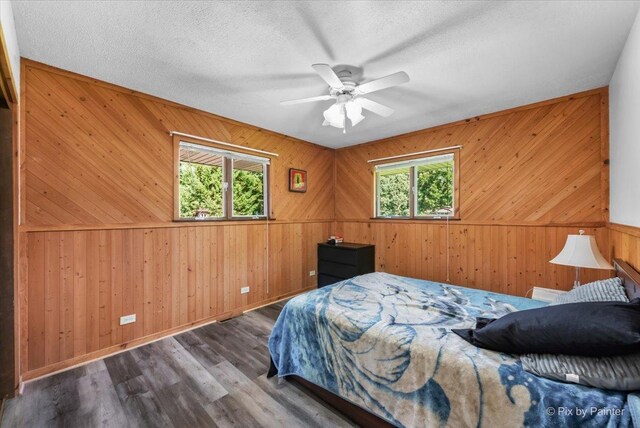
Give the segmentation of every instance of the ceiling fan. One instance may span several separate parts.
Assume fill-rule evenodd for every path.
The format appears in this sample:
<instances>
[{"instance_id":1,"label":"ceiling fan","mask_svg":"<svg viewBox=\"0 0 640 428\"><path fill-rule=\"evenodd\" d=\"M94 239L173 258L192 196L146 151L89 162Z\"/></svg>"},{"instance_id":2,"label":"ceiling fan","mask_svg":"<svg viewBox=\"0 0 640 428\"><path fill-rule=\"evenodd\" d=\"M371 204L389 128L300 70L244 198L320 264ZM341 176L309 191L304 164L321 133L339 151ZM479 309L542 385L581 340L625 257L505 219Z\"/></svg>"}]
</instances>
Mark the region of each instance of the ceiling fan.
<instances>
[{"instance_id":1,"label":"ceiling fan","mask_svg":"<svg viewBox=\"0 0 640 428\"><path fill-rule=\"evenodd\" d=\"M402 71L362 84L358 84L353 77L352 71L347 68L337 73L328 64L315 64L311 66L330 87L328 95L324 95L280 102L282 106L286 106L309 102L329 100L336 100L334 104L323 112L324 118L323 126L331 126L343 129L343 133L346 132L346 119L351 120L351 127L355 126L363 120L362 109L368 110L383 117L387 117L393 114L394 110L382 104L363 97L363 95L409 82L409 76Z\"/></svg>"}]
</instances>

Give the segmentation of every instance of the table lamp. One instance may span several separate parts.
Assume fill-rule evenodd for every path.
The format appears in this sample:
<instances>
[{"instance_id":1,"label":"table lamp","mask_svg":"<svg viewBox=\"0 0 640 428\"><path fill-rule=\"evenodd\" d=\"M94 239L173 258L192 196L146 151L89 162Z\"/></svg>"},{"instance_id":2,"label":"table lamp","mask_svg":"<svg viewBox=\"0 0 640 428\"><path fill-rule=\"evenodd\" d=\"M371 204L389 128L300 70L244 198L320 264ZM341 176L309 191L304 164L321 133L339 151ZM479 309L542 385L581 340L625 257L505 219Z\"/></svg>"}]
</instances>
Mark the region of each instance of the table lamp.
<instances>
[{"instance_id":1,"label":"table lamp","mask_svg":"<svg viewBox=\"0 0 640 428\"><path fill-rule=\"evenodd\" d=\"M549 262L555 264L576 267L576 275L574 283L574 288L580 286L580 268L608 269L611 270L615 268L601 255L596 243L595 237L591 235L585 235L583 230L579 230L579 235L568 235L565 245L561 252Z\"/></svg>"}]
</instances>

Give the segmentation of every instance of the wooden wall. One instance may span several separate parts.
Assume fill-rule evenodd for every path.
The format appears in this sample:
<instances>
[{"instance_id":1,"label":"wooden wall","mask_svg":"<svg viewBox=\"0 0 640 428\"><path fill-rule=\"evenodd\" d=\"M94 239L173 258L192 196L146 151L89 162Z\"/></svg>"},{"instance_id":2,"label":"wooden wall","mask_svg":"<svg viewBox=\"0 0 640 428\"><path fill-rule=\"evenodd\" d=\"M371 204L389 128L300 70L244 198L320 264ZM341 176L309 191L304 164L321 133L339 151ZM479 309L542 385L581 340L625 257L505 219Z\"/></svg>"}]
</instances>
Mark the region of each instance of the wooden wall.
<instances>
[{"instance_id":1,"label":"wooden wall","mask_svg":"<svg viewBox=\"0 0 640 428\"><path fill-rule=\"evenodd\" d=\"M607 89L591 91L376 142L335 151L26 60L23 65L19 178L20 184L20 305L21 371L25 380L192 326L231 315L317 286L309 271L316 269L315 244L337 230L348 240L375 243L378 270L525 296L534 285L563 289L571 286L573 270L547 263L561 249L567 235L583 228L596 235L600 248L637 266L638 235L608 228ZM171 129L279 153L272 166L272 221L185 223L172 221L173 199ZM461 152L460 222L371 220L373 176L367 159L463 144ZM309 171L309 192L302 194L287 192L287 173L291 166ZM120 327L119 316L137 314L137 323ZM609 275L606 271L585 271L584 281ZM251 286L250 294L239 294L242 286Z\"/></svg>"},{"instance_id":2,"label":"wooden wall","mask_svg":"<svg viewBox=\"0 0 640 428\"><path fill-rule=\"evenodd\" d=\"M15 105L10 109L0 107L0 324L3 328L0 338L0 399L13 397L16 385L16 374L14 360L16 352L15 329L17 312L14 303L15 291L14 268L15 264L14 213L13 140L13 132L15 113ZM0 81L4 77L0 72ZM0 101L5 101L0 94Z\"/></svg>"},{"instance_id":3,"label":"wooden wall","mask_svg":"<svg viewBox=\"0 0 640 428\"><path fill-rule=\"evenodd\" d=\"M348 241L369 242L376 245L376 266L377 270L408 276L444 282L497 292L530 297L534 286L564 290L572 287L575 273L574 269L547 263L563 249L567 234L577 234L577 227L555 226L519 226L466 224L452 221L448 226L439 222L430 223L425 221L408 223L380 221L358 222L337 222L337 229ZM584 227L587 234L595 235L600 249L605 254L609 245L608 230L604 227ZM610 276L610 271L582 270L581 281L586 282Z\"/></svg>"},{"instance_id":4,"label":"wooden wall","mask_svg":"<svg viewBox=\"0 0 640 428\"><path fill-rule=\"evenodd\" d=\"M640 228L615 224L610 224L609 228L610 234L610 249L612 258L618 258L623 260L630 264L632 267L640 272Z\"/></svg>"},{"instance_id":5,"label":"wooden wall","mask_svg":"<svg viewBox=\"0 0 640 428\"><path fill-rule=\"evenodd\" d=\"M608 161L607 92L604 88L518 108L409 134L338 150L336 154L336 210L337 230L349 241L372 242L376 244L377 267L388 272L453 283L524 296L534 286L565 289L572 285L573 269L549 264L549 260L560 251L568 234L583 228L596 235L601 249L606 252L609 245L606 224L608 217ZM441 221L426 220L418 221L373 219L373 168L366 160L460 144L460 221L451 221L448 227ZM610 272L590 270L583 273L584 280L607 276Z\"/></svg>"},{"instance_id":6,"label":"wooden wall","mask_svg":"<svg viewBox=\"0 0 640 428\"><path fill-rule=\"evenodd\" d=\"M27 377L35 376L83 360L88 355L96 356L119 350L122 344L137 343L144 338L149 338L206 320L227 318L245 309L315 287L315 277L308 277L308 271L316 266L316 244L331 234L331 222L215 225L121 229L104 229L32 232L28 234L28 346ZM133 313L137 314L137 322L120 327L119 316ZM250 294L240 294L240 287L251 286Z\"/></svg>"},{"instance_id":7,"label":"wooden wall","mask_svg":"<svg viewBox=\"0 0 640 428\"><path fill-rule=\"evenodd\" d=\"M333 167L334 157L333 150L177 105L31 62L26 60L24 77L25 87L24 109L26 153L25 176L25 224L32 226L104 225L170 222L173 218L173 146L169 132L173 130L273 152L280 155L272 164L272 216L279 220L334 219ZM309 178L309 188L306 194L288 192L288 170L292 167L307 169Z\"/></svg>"},{"instance_id":8,"label":"wooden wall","mask_svg":"<svg viewBox=\"0 0 640 428\"><path fill-rule=\"evenodd\" d=\"M195 324L222 318L316 286L316 277L309 277L309 271L316 269L315 245L331 234L334 216L334 152L335 151L26 60L23 64L22 126L21 203L21 283L23 312L21 342L23 379L28 379L130 346ZM271 215L276 220L224 222L173 222L173 189L172 130L279 153L271 168ZM288 193L288 168L307 169L310 182L307 193ZM120 327L119 316L136 313L138 322ZM251 286L250 294L240 294L240 287Z\"/></svg>"}]
</instances>

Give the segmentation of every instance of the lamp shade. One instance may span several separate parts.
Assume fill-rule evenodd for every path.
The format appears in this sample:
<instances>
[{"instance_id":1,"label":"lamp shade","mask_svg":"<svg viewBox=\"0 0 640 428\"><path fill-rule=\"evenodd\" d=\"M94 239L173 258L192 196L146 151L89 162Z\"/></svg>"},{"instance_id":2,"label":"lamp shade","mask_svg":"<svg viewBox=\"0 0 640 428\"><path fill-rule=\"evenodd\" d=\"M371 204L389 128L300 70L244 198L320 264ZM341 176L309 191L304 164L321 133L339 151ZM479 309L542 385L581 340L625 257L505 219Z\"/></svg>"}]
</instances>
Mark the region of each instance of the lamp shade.
<instances>
[{"instance_id":1,"label":"lamp shade","mask_svg":"<svg viewBox=\"0 0 640 428\"><path fill-rule=\"evenodd\" d=\"M362 114L362 107L351 99L345 98L338 98L337 102L323 112L325 123L322 125L330 125L337 128L345 128L345 114L351 121L352 126L355 126L365 118Z\"/></svg>"},{"instance_id":2,"label":"lamp shade","mask_svg":"<svg viewBox=\"0 0 640 428\"><path fill-rule=\"evenodd\" d=\"M568 235L565 245L561 252L549 262L556 264L583 268L606 269L614 269L612 265L602 256L597 246L594 236L589 235L585 235L583 230L580 235Z\"/></svg>"},{"instance_id":3,"label":"lamp shade","mask_svg":"<svg viewBox=\"0 0 640 428\"><path fill-rule=\"evenodd\" d=\"M353 101L348 101L345 105L347 116L351 121L352 126L355 126L362 121L365 117L361 114L362 112L362 107L358 104Z\"/></svg>"},{"instance_id":4,"label":"lamp shade","mask_svg":"<svg viewBox=\"0 0 640 428\"><path fill-rule=\"evenodd\" d=\"M330 125L337 128L344 128L345 123L344 108L345 110L344 103L338 102L326 109L323 114L325 119L328 123Z\"/></svg>"}]
</instances>

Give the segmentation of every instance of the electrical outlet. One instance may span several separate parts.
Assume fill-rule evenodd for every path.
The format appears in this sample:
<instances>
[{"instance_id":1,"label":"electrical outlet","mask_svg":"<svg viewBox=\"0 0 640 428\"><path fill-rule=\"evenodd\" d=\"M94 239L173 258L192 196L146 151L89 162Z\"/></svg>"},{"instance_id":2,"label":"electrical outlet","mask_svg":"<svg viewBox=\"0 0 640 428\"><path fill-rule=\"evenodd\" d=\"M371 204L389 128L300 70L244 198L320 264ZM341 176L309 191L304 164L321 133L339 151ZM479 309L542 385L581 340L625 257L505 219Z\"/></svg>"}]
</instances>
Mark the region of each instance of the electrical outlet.
<instances>
[{"instance_id":1,"label":"electrical outlet","mask_svg":"<svg viewBox=\"0 0 640 428\"><path fill-rule=\"evenodd\" d=\"M315 276L316 272L315 270L311 270L310 272L309 270L309 276Z\"/></svg>"},{"instance_id":2,"label":"electrical outlet","mask_svg":"<svg viewBox=\"0 0 640 428\"><path fill-rule=\"evenodd\" d=\"M242 287L241 290L241 294L245 294L249 293L250 289L250 287L246 286L248 287Z\"/></svg>"},{"instance_id":3,"label":"electrical outlet","mask_svg":"<svg viewBox=\"0 0 640 428\"><path fill-rule=\"evenodd\" d=\"M136 314L130 314L132 315L128 315L120 317L120 325L124 325L136 322Z\"/></svg>"}]
</instances>

